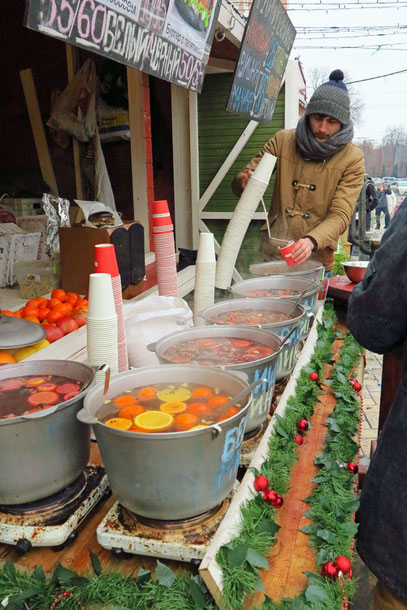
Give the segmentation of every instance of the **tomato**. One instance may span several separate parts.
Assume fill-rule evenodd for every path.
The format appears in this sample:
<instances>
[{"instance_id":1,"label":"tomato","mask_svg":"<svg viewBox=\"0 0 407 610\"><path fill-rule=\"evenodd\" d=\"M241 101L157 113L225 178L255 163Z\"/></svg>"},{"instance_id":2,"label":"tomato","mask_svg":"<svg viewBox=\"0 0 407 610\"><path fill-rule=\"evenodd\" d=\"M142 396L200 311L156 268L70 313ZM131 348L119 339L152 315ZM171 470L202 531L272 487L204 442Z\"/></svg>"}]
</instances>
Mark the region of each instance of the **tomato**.
<instances>
[{"instance_id":1,"label":"tomato","mask_svg":"<svg viewBox=\"0 0 407 610\"><path fill-rule=\"evenodd\" d=\"M51 310L45 307L46 308L39 309L38 314L38 319L41 321L43 321L47 319L47 317Z\"/></svg>"},{"instance_id":2,"label":"tomato","mask_svg":"<svg viewBox=\"0 0 407 610\"><path fill-rule=\"evenodd\" d=\"M44 301L41 301L38 306L39 311L40 310L46 308L50 309L49 305L50 301L44 299Z\"/></svg>"},{"instance_id":3,"label":"tomato","mask_svg":"<svg viewBox=\"0 0 407 610\"><path fill-rule=\"evenodd\" d=\"M66 302L55 305L52 310L53 311L59 311L63 313L64 315L69 314L72 310L73 309L71 304L69 303L64 303Z\"/></svg>"},{"instance_id":4,"label":"tomato","mask_svg":"<svg viewBox=\"0 0 407 610\"><path fill-rule=\"evenodd\" d=\"M72 296L65 298L64 304L69 305L70 305L72 309L71 310L76 307L78 300L76 297Z\"/></svg>"},{"instance_id":5,"label":"tomato","mask_svg":"<svg viewBox=\"0 0 407 610\"><path fill-rule=\"evenodd\" d=\"M53 309L55 306L62 303L62 301L56 298L51 298L49 301L49 308Z\"/></svg>"},{"instance_id":6,"label":"tomato","mask_svg":"<svg viewBox=\"0 0 407 610\"><path fill-rule=\"evenodd\" d=\"M36 317L38 318L38 314L39 312L38 308L35 308L27 305L27 306L24 307L22 314L23 317L26 318L29 316Z\"/></svg>"},{"instance_id":7,"label":"tomato","mask_svg":"<svg viewBox=\"0 0 407 610\"><path fill-rule=\"evenodd\" d=\"M76 302L75 309L83 306L84 305L88 306L88 300L84 298L85 299L80 299Z\"/></svg>"},{"instance_id":8,"label":"tomato","mask_svg":"<svg viewBox=\"0 0 407 610\"><path fill-rule=\"evenodd\" d=\"M66 293L64 290L60 289L55 289L51 294L51 298L54 298L59 300L62 302L64 301L66 297Z\"/></svg>"}]
</instances>

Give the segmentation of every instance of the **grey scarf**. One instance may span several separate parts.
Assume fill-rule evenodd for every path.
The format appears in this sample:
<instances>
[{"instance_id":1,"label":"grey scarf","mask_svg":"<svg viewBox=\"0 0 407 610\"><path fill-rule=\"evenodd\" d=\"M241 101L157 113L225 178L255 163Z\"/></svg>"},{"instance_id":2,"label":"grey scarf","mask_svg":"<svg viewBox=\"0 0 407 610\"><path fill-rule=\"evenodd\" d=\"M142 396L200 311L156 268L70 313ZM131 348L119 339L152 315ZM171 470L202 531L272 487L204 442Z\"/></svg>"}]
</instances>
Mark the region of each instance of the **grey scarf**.
<instances>
[{"instance_id":1,"label":"grey scarf","mask_svg":"<svg viewBox=\"0 0 407 610\"><path fill-rule=\"evenodd\" d=\"M306 116L304 116L299 119L296 130L296 143L303 157L316 162L328 159L340 150L347 144L352 141L354 133L353 125L352 121L342 127L340 131L325 141L317 141L312 132Z\"/></svg>"}]
</instances>

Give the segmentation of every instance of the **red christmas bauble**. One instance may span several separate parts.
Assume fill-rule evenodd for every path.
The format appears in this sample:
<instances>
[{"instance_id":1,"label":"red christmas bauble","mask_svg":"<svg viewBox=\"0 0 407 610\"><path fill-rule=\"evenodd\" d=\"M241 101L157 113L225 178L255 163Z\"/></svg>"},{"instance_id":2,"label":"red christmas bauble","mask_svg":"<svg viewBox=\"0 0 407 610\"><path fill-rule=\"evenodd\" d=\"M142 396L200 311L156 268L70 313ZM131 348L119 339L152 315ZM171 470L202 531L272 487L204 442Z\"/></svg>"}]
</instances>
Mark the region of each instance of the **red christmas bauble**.
<instances>
[{"instance_id":1,"label":"red christmas bauble","mask_svg":"<svg viewBox=\"0 0 407 610\"><path fill-rule=\"evenodd\" d=\"M319 377L317 373L313 372L309 374L309 379L313 381L318 381L319 379Z\"/></svg>"},{"instance_id":2,"label":"red christmas bauble","mask_svg":"<svg viewBox=\"0 0 407 610\"><path fill-rule=\"evenodd\" d=\"M274 504L276 508L281 508L284 503L284 501L283 497L279 494L277 494L277 498L275 504Z\"/></svg>"},{"instance_id":3,"label":"red christmas bauble","mask_svg":"<svg viewBox=\"0 0 407 610\"><path fill-rule=\"evenodd\" d=\"M277 500L277 493L273 490L268 490L263 493L263 499L269 504L273 506L274 506Z\"/></svg>"},{"instance_id":4,"label":"red christmas bauble","mask_svg":"<svg viewBox=\"0 0 407 610\"><path fill-rule=\"evenodd\" d=\"M337 578L338 574L338 570L336 566L335 566L333 562L327 562L322 565L321 570L322 575L332 579L334 580Z\"/></svg>"},{"instance_id":5,"label":"red christmas bauble","mask_svg":"<svg viewBox=\"0 0 407 610\"><path fill-rule=\"evenodd\" d=\"M358 472L358 466L356 463L352 462L351 462L346 465L346 469L351 472L355 474L359 473Z\"/></svg>"},{"instance_id":6,"label":"red christmas bauble","mask_svg":"<svg viewBox=\"0 0 407 610\"><path fill-rule=\"evenodd\" d=\"M262 475L258 475L254 480L253 486L256 491L261 492L268 490L269 486L269 482L267 478Z\"/></svg>"},{"instance_id":7,"label":"red christmas bauble","mask_svg":"<svg viewBox=\"0 0 407 610\"><path fill-rule=\"evenodd\" d=\"M349 574L352 568L352 564L350 559L348 557L344 556L338 556L335 560L334 564L338 571L340 571L345 575Z\"/></svg>"},{"instance_id":8,"label":"red christmas bauble","mask_svg":"<svg viewBox=\"0 0 407 610\"><path fill-rule=\"evenodd\" d=\"M336 327L334 326L332 326L332 330L335 331L336 329Z\"/></svg>"},{"instance_id":9,"label":"red christmas bauble","mask_svg":"<svg viewBox=\"0 0 407 610\"><path fill-rule=\"evenodd\" d=\"M353 388L355 392L360 392L360 391L362 388L361 384L355 379L352 379L351 381Z\"/></svg>"},{"instance_id":10,"label":"red christmas bauble","mask_svg":"<svg viewBox=\"0 0 407 610\"><path fill-rule=\"evenodd\" d=\"M295 436L295 443L298 445L302 445L304 441L303 437L302 435L297 433Z\"/></svg>"},{"instance_id":11,"label":"red christmas bauble","mask_svg":"<svg viewBox=\"0 0 407 610\"><path fill-rule=\"evenodd\" d=\"M297 422L297 428L298 430L303 432L307 430L308 430L309 424L307 420L306 419L302 419Z\"/></svg>"}]
</instances>

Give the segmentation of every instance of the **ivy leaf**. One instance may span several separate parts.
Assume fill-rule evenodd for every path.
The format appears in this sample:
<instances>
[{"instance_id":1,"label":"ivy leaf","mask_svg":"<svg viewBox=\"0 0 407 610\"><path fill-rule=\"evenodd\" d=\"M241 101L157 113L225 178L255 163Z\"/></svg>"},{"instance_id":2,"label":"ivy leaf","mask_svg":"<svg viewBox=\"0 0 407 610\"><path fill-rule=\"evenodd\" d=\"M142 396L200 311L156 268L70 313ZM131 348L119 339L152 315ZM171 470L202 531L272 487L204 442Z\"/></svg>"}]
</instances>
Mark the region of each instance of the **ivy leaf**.
<instances>
[{"instance_id":1,"label":"ivy leaf","mask_svg":"<svg viewBox=\"0 0 407 610\"><path fill-rule=\"evenodd\" d=\"M157 561L156 574L159 584L167 588L171 587L175 579L175 575L171 569L167 566L158 560Z\"/></svg>"},{"instance_id":2,"label":"ivy leaf","mask_svg":"<svg viewBox=\"0 0 407 610\"><path fill-rule=\"evenodd\" d=\"M150 570L146 570L140 567L137 578L137 584L141 586L145 583L150 581L151 579L151 574Z\"/></svg>"},{"instance_id":3,"label":"ivy leaf","mask_svg":"<svg viewBox=\"0 0 407 610\"><path fill-rule=\"evenodd\" d=\"M332 560L332 554L330 550L325 548L321 548L323 549L320 549L317 555L317 563L320 565Z\"/></svg>"},{"instance_id":4,"label":"ivy leaf","mask_svg":"<svg viewBox=\"0 0 407 610\"><path fill-rule=\"evenodd\" d=\"M358 528L358 524L351 522L349 522L342 525L342 529L343 529L347 536L354 536L357 532Z\"/></svg>"},{"instance_id":5,"label":"ivy leaf","mask_svg":"<svg viewBox=\"0 0 407 610\"><path fill-rule=\"evenodd\" d=\"M229 556L229 562L232 566L236 567L241 565L246 560L248 549L248 542L244 541L237 546L232 550L230 551Z\"/></svg>"},{"instance_id":6,"label":"ivy leaf","mask_svg":"<svg viewBox=\"0 0 407 610\"><path fill-rule=\"evenodd\" d=\"M256 550L249 548L247 552L247 554L246 559L251 566L258 568L267 569L269 566L268 560Z\"/></svg>"},{"instance_id":7,"label":"ivy leaf","mask_svg":"<svg viewBox=\"0 0 407 610\"><path fill-rule=\"evenodd\" d=\"M257 524L255 528L256 533L266 533L270 534L274 536L278 531L281 527L277 524L271 519L261 519Z\"/></svg>"},{"instance_id":8,"label":"ivy leaf","mask_svg":"<svg viewBox=\"0 0 407 610\"><path fill-rule=\"evenodd\" d=\"M305 571L304 573L308 580L310 584L314 584L315 585L320 586L325 584L325 578L318 574L312 573L314 572Z\"/></svg>"},{"instance_id":9,"label":"ivy leaf","mask_svg":"<svg viewBox=\"0 0 407 610\"><path fill-rule=\"evenodd\" d=\"M84 577L80 576L75 572L64 567L59 563L56 568L53 576L58 583L65 588L71 587L75 585L78 586L82 586L88 583L88 580Z\"/></svg>"},{"instance_id":10,"label":"ivy leaf","mask_svg":"<svg viewBox=\"0 0 407 610\"><path fill-rule=\"evenodd\" d=\"M307 606L301 598L297 597L294 600L293 607L292 605L293 610L309 610L309 606Z\"/></svg>"},{"instance_id":11,"label":"ivy leaf","mask_svg":"<svg viewBox=\"0 0 407 610\"><path fill-rule=\"evenodd\" d=\"M336 378L341 384L347 383L347 379L344 374L337 370L336 373Z\"/></svg>"},{"instance_id":12,"label":"ivy leaf","mask_svg":"<svg viewBox=\"0 0 407 610\"><path fill-rule=\"evenodd\" d=\"M315 527L313 524L309 524L309 525L304 526L298 530L308 535L313 533Z\"/></svg>"},{"instance_id":13,"label":"ivy leaf","mask_svg":"<svg viewBox=\"0 0 407 610\"><path fill-rule=\"evenodd\" d=\"M312 494L308 496L301 501L305 503L310 503L310 501L312 498Z\"/></svg>"},{"instance_id":14,"label":"ivy leaf","mask_svg":"<svg viewBox=\"0 0 407 610\"><path fill-rule=\"evenodd\" d=\"M331 532L329 530L323 529L325 530L318 530L316 533L319 538L321 538L330 544L335 545L337 542L336 536Z\"/></svg>"},{"instance_id":15,"label":"ivy leaf","mask_svg":"<svg viewBox=\"0 0 407 610\"><path fill-rule=\"evenodd\" d=\"M90 550L90 552L89 552L93 570L96 576L100 576L102 573L102 569L101 564L97 556Z\"/></svg>"},{"instance_id":16,"label":"ivy leaf","mask_svg":"<svg viewBox=\"0 0 407 610\"><path fill-rule=\"evenodd\" d=\"M343 339L344 338L344 334L340 331L338 329L335 333L335 337L339 339Z\"/></svg>"},{"instance_id":17,"label":"ivy leaf","mask_svg":"<svg viewBox=\"0 0 407 610\"><path fill-rule=\"evenodd\" d=\"M255 591L259 591L265 593L266 593L263 582L262 581L260 577L256 585Z\"/></svg>"},{"instance_id":18,"label":"ivy leaf","mask_svg":"<svg viewBox=\"0 0 407 610\"><path fill-rule=\"evenodd\" d=\"M189 593L195 604L200 608L204 609L205 605L205 595L200 586L192 579L191 579L189 583Z\"/></svg>"},{"instance_id":19,"label":"ivy leaf","mask_svg":"<svg viewBox=\"0 0 407 610\"><path fill-rule=\"evenodd\" d=\"M322 604L326 603L330 601L328 595L322 587L315 585L309 585L305 592L305 596L307 600L312 603L318 604Z\"/></svg>"},{"instance_id":20,"label":"ivy leaf","mask_svg":"<svg viewBox=\"0 0 407 610\"><path fill-rule=\"evenodd\" d=\"M285 428L277 423L274 427L275 432L282 437L288 439L289 437L289 435Z\"/></svg>"}]
</instances>

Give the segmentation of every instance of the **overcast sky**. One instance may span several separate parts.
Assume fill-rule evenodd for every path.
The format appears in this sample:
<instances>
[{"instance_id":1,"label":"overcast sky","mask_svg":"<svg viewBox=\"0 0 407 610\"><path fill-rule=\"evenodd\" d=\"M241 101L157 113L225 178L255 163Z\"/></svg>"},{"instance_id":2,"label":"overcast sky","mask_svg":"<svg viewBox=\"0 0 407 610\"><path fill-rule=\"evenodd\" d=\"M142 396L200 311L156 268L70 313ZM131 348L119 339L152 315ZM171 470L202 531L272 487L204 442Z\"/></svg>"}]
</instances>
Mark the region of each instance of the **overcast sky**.
<instances>
[{"instance_id":1,"label":"overcast sky","mask_svg":"<svg viewBox=\"0 0 407 610\"><path fill-rule=\"evenodd\" d=\"M309 84L309 71L315 67L326 68L326 74L337 67L344 70L350 80L355 81L401 70L407 69L407 0L374 0L374 5L381 8L371 8L367 6L372 0L359 0L359 8L356 4L358 0L347 0L339 5L332 0L305 0L301 3L296 0L288 2L289 15L298 32L290 58L300 57ZM407 71L403 74L368 81L354 85L364 102L363 124L355 128L355 137L371 139L380 144L387 127L404 126L407 130ZM390 30L382 30L380 37L377 31L365 31L342 32L335 38L331 35L319 40L314 37L322 37L321 33L308 33L308 40L300 28L323 27L330 26L350 27L383 26L391 26ZM345 48L347 46L357 47L364 46L375 47L375 49ZM329 10L338 6L347 7L341 10ZM378 45L393 45L377 50ZM307 92L308 98L313 92L309 87ZM319 47L314 49L305 49L306 46ZM322 7L326 10L315 10Z\"/></svg>"}]
</instances>

